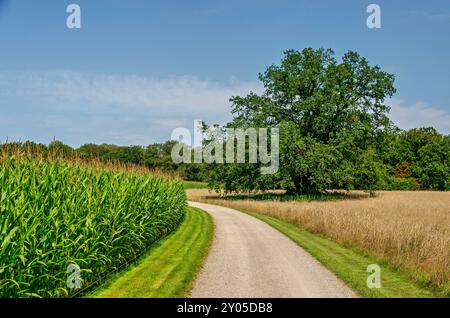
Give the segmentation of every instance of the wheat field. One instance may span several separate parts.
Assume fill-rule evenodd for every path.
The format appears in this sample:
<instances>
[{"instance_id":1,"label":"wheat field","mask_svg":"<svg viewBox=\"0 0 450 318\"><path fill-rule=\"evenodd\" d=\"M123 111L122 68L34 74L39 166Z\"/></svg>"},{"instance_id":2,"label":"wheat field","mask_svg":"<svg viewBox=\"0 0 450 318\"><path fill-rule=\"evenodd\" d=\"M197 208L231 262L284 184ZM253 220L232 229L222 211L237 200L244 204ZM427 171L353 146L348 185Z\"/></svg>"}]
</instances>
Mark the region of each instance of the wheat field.
<instances>
[{"instance_id":1,"label":"wheat field","mask_svg":"<svg viewBox=\"0 0 450 318\"><path fill-rule=\"evenodd\" d=\"M237 209L256 212L282 219L311 232L323 235L339 243L359 249L373 256L387 261L392 267L404 270L413 275L419 282L437 287L448 286L450 279L450 192L427 192L423 191L409 192L396 191L392 192L378 192L375 198L369 198L361 192L353 192L344 199L331 201L285 201L225 200L214 193L204 189L193 189L187 191L189 200L221 205Z\"/></svg>"}]
</instances>

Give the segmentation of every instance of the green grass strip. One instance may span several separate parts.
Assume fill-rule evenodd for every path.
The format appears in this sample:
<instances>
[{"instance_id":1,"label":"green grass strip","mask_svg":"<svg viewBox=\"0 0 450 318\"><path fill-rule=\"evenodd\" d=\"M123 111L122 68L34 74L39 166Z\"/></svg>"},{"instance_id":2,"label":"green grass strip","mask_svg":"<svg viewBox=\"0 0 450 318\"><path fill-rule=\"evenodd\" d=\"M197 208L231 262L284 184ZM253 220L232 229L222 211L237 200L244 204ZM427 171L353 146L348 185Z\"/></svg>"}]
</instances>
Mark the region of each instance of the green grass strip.
<instances>
[{"instance_id":1,"label":"green grass strip","mask_svg":"<svg viewBox=\"0 0 450 318\"><path fill-rule=\"evenodd\" d=\"M204 182L192 181L183 181L184 190L185 189L204 189L208 188L208 183Z\"/></svg>"},{"instance_id":2,"label":"green grass strip","mask_svg":"<svg viewBox=\"0 0 450 318\"><path fill-rule=\"evenodd\" d=\"M383 261L367 256L360 252L350 248L345 247L329 239L323 237L319 235L310 233L291 224L276 218L254 212L242 211L255 217L267 223L284 234L308 252L329 270L349 286L355 290L361 297L376 298L403 298L426 297L438 297L438 295L431 291L412 282L405 274L392 269ZM381 268L381 288L368 288L366 282L368 277L371 273L366 272L367 266L371 264L378 264Z\"/></svg>"},{"instance_id":3,"label":"green grass strip","mask_svg":"<svg viewBox=\"0 0 450 318\"><path fill-rule=\"evenodd\" d=\"M188 296L194 281L208 253L213 236L214 227L211 217L202 210L188 207L185 219L176 231L157 243L149 251L136 265L125 272L117 274L104 286L90 295L90 297L105 298L163 298Z\"/></svg>"}]
</instances>

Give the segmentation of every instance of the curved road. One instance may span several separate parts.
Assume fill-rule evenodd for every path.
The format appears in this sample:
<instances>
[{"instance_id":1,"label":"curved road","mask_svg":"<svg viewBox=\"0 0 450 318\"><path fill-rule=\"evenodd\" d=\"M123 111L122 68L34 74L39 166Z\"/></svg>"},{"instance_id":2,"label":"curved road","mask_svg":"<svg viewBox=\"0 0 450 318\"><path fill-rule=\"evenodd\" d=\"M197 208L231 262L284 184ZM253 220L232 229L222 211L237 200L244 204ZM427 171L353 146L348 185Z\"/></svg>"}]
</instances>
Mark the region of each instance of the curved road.
<instances>
[{"instance_id":1,"label":"curved road","mask_svg":"<svg viewBox=\"0 0 450 318\"><path fill-rule=\"evenodd\" d=\"M191 206L199 208L207 212L212 216L215 227L215 235L210 252L191 293L191 297L198 298L202 297L245 298L300 297L358 297L353 291L326 269L308 253L288 238L267 224L249 215L229 208L194 202L188 202Z\"/></svg>"}]
</instances>

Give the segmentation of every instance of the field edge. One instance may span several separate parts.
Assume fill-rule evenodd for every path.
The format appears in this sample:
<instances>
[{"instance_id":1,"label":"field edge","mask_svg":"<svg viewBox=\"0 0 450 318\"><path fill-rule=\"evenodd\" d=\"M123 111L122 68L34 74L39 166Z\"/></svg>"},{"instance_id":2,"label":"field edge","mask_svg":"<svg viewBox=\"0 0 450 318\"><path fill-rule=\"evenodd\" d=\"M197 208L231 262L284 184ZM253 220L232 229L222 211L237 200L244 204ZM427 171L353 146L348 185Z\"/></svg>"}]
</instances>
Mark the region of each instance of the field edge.
<instances>
[{"instance_id":1,"label":"field edge","mask_svg":"<svg viewBox=\"0 0 450 318\"><path fill-rule=\"evenodd\" d=\"M121 272L116 274L101 286L86 296L92 298L179 298L188 297L199 273L209 252L212 243L214 231L214 225L209 214L199 208L187 207L185 218L176 230L152 246L138 262Z\"/></svg>"}]
</instances>

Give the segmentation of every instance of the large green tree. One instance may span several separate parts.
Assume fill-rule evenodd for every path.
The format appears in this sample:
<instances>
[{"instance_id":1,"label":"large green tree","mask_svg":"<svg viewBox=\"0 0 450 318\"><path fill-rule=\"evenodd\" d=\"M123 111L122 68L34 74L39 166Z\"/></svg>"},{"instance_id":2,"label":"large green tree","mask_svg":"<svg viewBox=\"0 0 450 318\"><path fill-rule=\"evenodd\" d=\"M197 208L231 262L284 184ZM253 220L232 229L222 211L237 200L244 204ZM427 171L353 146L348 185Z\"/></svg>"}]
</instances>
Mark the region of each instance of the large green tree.
<instances>
[{"instance_id":1,"label":"large green tree","mask_svg":"<svg viewBox=\"0 0 450 318\"><path fill-rule=\"evenodd\" d=\"M246 96L235 96L231 98L234 120L227 126L234 127L278 127L280 131L280 170L273 176L259 174L259 165L241 164L217 165L210 183L217 188L223 188L227 191L264 189L276 186L294 193L315 193L330 188L358 188L371 189L378 181L382 168L376 154L378 148L382 147L386 133L394 128L387 116L389 109L384 100L395 93L394 76L381 70L379 66L371 66L366 59L355 52L346 53L340 62L336 59L332 50L307 48L302 51L290 50L286 51L280 65L272 65L258 76L264 87L264 92L260 95L252 92Z\"/></svg>"}]
</instances>

